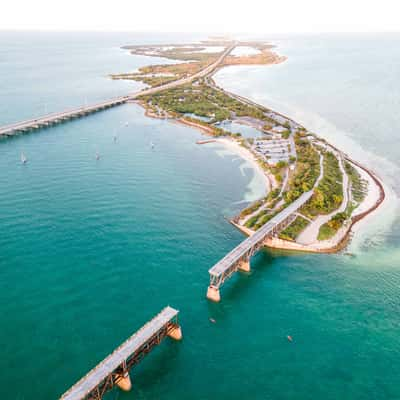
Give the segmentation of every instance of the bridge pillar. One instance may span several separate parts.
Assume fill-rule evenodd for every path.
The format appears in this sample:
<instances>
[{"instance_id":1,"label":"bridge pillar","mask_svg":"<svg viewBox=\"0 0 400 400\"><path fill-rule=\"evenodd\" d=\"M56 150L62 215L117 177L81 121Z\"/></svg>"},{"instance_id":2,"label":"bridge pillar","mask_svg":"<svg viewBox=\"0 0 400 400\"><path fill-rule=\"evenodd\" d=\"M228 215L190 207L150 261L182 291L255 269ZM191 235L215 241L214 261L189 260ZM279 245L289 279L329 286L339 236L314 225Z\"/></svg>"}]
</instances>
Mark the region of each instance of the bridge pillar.
<instances>
[{"instance_id":1,"label":"bridge pillar","mask_svg":"<svg viewBox=\"0 0 400 400\"><path fill-rule=\"evenodd\" d=\"M180 325L176 324L172 324L168 331L167 335L174 340L178 340L176 341L182 340L182 331Z\"/></svg>"},{"instance_id":2,"label":"bridge pillar","mask_svg":"<svg viewBox=\"0 0 400 400\"><path fill-rule=\"evenodd\" d=\"M122 374L118 374L118 375L115 382L116 384L121 390L126 391L130 391L132 387L132 385L130 377L128 371L126 371L126 372Z\"/></svg>"},{"instance_id":3,"label":"bridge pillar","mask_svg":"<svg viewBox=\"0 0 400 400\"><path fill-rule=\"evenodd\" d=\"M238 269L241 271L246 272L250 272L251 268L250 267L250 260L240 260L238 264Z\"/></svg>"},{"instance_id":4,"label":"bridge pillar","mask_svg":"<svg viewBox=\"0 0 400 400\"><path fill-rule=\"evenodd\" d=\"M220 296L219 288L212 285L211 284L208 288L207 293L207 299L208 299L215 302L220 302L221 299Z\"/></svg>"}]
</instances>

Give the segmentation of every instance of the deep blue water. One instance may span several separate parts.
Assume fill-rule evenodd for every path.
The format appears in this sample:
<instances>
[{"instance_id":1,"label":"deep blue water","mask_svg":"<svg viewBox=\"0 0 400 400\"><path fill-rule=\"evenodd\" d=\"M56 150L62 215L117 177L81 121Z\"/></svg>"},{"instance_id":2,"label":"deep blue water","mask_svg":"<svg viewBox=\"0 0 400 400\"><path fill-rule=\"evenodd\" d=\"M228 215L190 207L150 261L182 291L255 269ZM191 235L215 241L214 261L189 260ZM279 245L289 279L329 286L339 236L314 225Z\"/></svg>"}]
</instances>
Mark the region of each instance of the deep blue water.
<instances>
[{"instance_id":1,"label":"deep blue water","mask_svg":"<svg viewBox=\"0 0 400 400\"><path fill-rule=\"evenodd\" d=\"M251 171L238 158L215 145L196 146L199 132L167 121L148 119L137 105L126 105L58 126L0 142L0 322L1 356L0 399L54 399L167 303L179 309L184 338L180 344L166 341L132 372L133 390L129 395L113 392L110 398L161 399L338 399L396 399L400 398L399 375L399 234L397 226L388 225L396 211L390 209L368 223L369 229L353 244L354 257L342 255L291 255L279 252L263 252L254 257L251 275L238 275L224 287L221 304L211 304L205 300L209 267L243 238L224 218L238 210L243 199L251 199L261 190ZM291 61L278 67L256 68L245 77L231 68L225 80L226 87L271 105L299 105L304 121L325 121L326 132L370 161L377 160L377 172L387 177L389 188L397 181L386 165L397 166L399 120L392 116L399 101L394 68L390 76L371 73L381 60L368 56L369 67L357 68L360 53L380 51L383 42L375 38L351 38L362 41L359 53L347 52L341 76L333 64L338 61L335 49L357 44L344 37L325 40L318 38L282 38L281 49ZM149 62L145 57L131 57L118 47L128 43L187 41L190 37L123 34L86 34L0 33L0 122L5 123L59 109L134 91L136 85L108 80L107 73L131 70ZM352 65L357 78L349 88L351 101L331 87L340 87L344 74ZM395 66L398 51L395 38L384 43ZM370 110L380 102L387 126ZM21 150L30 158L26 166L18 162ZM388 78L391 90L380 90ZM286 340L287 334L295 338L292 344ZM216 318L217 324L211 324L208 317ZM114 131L119 139L113 143ZM365 115L359 109L362 101Z\"/></svg>"}]
</instances>

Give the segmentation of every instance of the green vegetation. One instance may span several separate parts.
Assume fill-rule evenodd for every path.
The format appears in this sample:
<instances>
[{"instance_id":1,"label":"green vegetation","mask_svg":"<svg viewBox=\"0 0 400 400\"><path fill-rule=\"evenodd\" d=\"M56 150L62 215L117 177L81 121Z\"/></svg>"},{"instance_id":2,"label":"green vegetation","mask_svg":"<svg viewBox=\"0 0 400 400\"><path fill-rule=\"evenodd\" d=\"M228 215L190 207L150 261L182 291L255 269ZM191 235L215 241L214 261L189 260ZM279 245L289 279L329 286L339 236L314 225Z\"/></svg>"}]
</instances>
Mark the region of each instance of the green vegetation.
<instances>
[{"instance_id":1,"label":"green vegetation","mask_svg":"<svg viewBox=\"0 0 400 400\"><path fill-rule=\"evenodd\" d=\"M223 52L215 53L210 53L200 51L205 48L200 47L196 49L195 47L190 48L186 47L176 47L172 49L165 50L160 53L160 56L170 59L186 61L189 62L194 61L205 64L210 64L218 59Z\"/></svg>"},{"instance_id":2,"label":"green vegetation","mask_svg":"<svg viewBox=\"0 0 400 400\"><path fill-rule=\"evenodd\" d=\"M362 179L358 171L350 163L346 161L345 164L345 170L348 176L351 183L351 188L352 198L357 204L357 205L361 203L364 199L367 193L367 188L368 182Z\"/></svg>"},{"instance_id":3,"label":"green vegetation","mask_svg":"<svg viewBox=\"0 0 400 400\"><path fill-rule=\"evenodd\" d=\"M119 79L140 81L153 87L162 85L194 74L198 72L214 62L218 59L222 53L211 53L201 52L205 48L199 45L183 46L127 46L133 54L148 55L149 51L154 56L164 57L169 59L185 61L184 63L172 64L152 65L141 67L138 72L117 74L110 75L112 79ZM165 50L164 47L172 47Z\"/></svg>"},{"instance_id":4,"label":"green vegetation","mask_svg":"<svg viewBox=\"0 0 400 400\"><path fill-rule=\"evenodd\" d=\"M313 147L309 141L302 139L296 133L295 137L295 141L297 156L297 162L295 171L289 181L289 190L284 195L285 203L290 203L297 199L303 193L312 189L320 173L320 157L317 151Z\"/></svg>"},{"instance_id":5,"label":"green vegetation","mask_svg":"<svg viewBox=\"0 0 400 400\"><path fill-rule=\"evenodd\" d=\"M244 218L256 213L245 223L247 227L257 230L304 193L312 190L320 174L320 153L324 153L324 175L309 202L301 210L307 217L312 218L317 215L330 213L338 208L343 201L342 174L338 160L334 154L326 151L324 146L313 143L305 137L309 134L305 128L299 127L294 135L297 157L290 156L289 162L280 161L274 166L269 166L266 160L270 155L266 154L265 159L260 156L259 161L262 168L269 171L275 178L278 186L264 198L250 205L240 213L239 218ZM253 139L241 139L241 134L227 131L219 127L218 122L243 117L251 118L266 131L277 125L282 125L286 128L281 133L281 138L288 139L292 133L292 123L287 120L282 124L269 117L266 108L241 101L239 97L229 95L225 91L209 85L205 78L200 78L189 84L179 86L139 97L143 105L154 112L154 116L168 116L199 125L208 133L214 136L231 136L244 147L249 148L254 141ZM203 53L205 42L203 44L159 46L128 46L132 53L158 56L185 62L175 64L153 65L143 67L137 72L125 74L113 75L112 79L130 79L144 82L152 86L160 85L195 74L218 59L222 53ZM345 166L352 185L353 202L348 205L345 213L338 213L320 228L319 237L331 237L343 224L346 218L365 196L365 183L355 168L347 162ZM258 48L264 53L256 57L238 57L228 56L223 64L250 63L258 63L261 57L272 61L271 56L276 62L276 55L270 53L268 44ZM293 223L280 233L280 237L289 240L294 240L309 223L308 219L297 217ZM280 195L285 174L289 177L283 196ZM293 171L288 167L289 163L296 167ZM224 48L232 42L222 42ZM288 153L292 151L290 143L287 147ZM214 42L210 45L219 45Z\"/></svg>"},{"instance_id":6,"label":"green vegetation","mask_svg":"<svg viewBox=\"0 0 400 400\"><path fill-rule=\"evenodd\" d=\"M274 175L276 182L281 183L282 183L283 179L282 175L280 175L282 174L278 172L274 174Z\"/></svg>"},{"instance_id":7,"label":"green vegetation","mask_svg":"<svg viewBox=\"0 0 400 400\"><path fill-rule=\"evenodd\" d=\"M223 92L215 89L199 81L196 85L186 85L175 88L162 91L151 95L143 96L141 98L152 105L167 111L171 111L181 115L189 113L204 117L208 117L212 119L210 123L226 120L234 116L243 116L252 117L264 121L270 120L260 108L245 104L229 96Z\"/></svg>"},{"instance_id":8,"label":"green vegetation","mask_svg":"<svg viewBox=\"0 0 400 400\"><path fill-rule=\"evenodd\" d=\"M212 135L217 137L220 136L232 136L237 137L237 134L231 134L230 132L216 126L210 124L206 122L199 119L186 116L183 119L187 121L192 122L198 125L204 126Z\"/></svg>"},{"instance_id":9,"label":"green vegetation","mask_svg":"<svg viewBox=\"0 0 400 400\"><path fill-rule=\"evenodd\" d=\"M148 73L141 72L137 73L130 73L114 74L110 77L114 80L130 80L139 81L144 83L153 87L159 86L176 80L181 77L180 75L170 74L168 72L164 72L159 74L154 72L155 73ZM146 68L148 67L143 67Z\"/></svg>"},{"instance_id":10,"label":"green vegetation","mask_svg":"<svg viewBox=\"0 0 400 400\"><path fill-rule=\"evenodd\" d=\"M288 162L281 160L276 163L276 167L280 169L287 167L287 163Z\"/></svg>"},{"instance_id":11,"label":"green vegetation","mask_svg":"<svg viewBox=\"0 0 400 400\"><path fill-rule=\"evenodd\" d=\"M278 187L270 192L268 194L265 198L255 202L241 212L239 216L241 219L257 211L263 205L269 206L249 219L245 224L246 227L253 229L257 229L269 220L276 214L271 213L271 208L274 208L279 200L278 196L280 191Z\"/></svg>"},{"instance_id":12,"label":"green vegetation","mask_svg":"<svg viewBox=\"0 0 400 400\"><path fill-rule=\"evenodd\" d=\"M276 215L279 213L276 211L271 213L271 211L269 210L263 210L258 214L249 219L245 225L246 226L254 230L258 230L259 228L265 224L270 220Z\"/></svg>"},{"instance_id":13,"label":"green vegetation","mask_svg":"<svg viewBox=\"0 0 400 400\"><path fill-rule=\"evenodd\" d=\"M268 198L269 200L276 199L280 192L280 189L278 188L273 189L268 195Z\"/></svg>"},{"instance_id":14,"label":"green vegetation","mask_svg":"<svg viewBox=\"0 0 400 400\"><path fill-rule=\"evenodd\" d=\"M342 182L343 178L337 157L331 152L326 152L324 155L323 167L324 165L324 175L318 186L314 191L312 198L303 206L303 213L308 216L311 217L321 214L327 214L337 209L343 201L343 191Z\"/></svg>"},{"instance_id":15,"label":"green vegetation","mask_svg":"<svg viewBox=\"0 0 400 400\"><path fill-rule=\"evenodd\" d=\"M245 224L245 226L254 230L257 230L269 221L283 210L287 205L283 205L277 208L272 210L280 200L281 199L277 198L270 203L268 204L270 208L271 209L265 209L261 211L257 214L249 219Z\"/></svg>"},{"instance_id":16,"label":"green vegetation","mask_svg":"<svg viewBox=\"0 0 400 400\"><path fill-rule=\"evenodd\" d=\"M294 241L303 230L307 227L310 222L304 218L298 216L289 226L282 231L280 232L279 237L282 239L287 240Z\"/></svg>"},{"instance_id":17,"label":"green vegetation","mask_svg":"<svg viewBox=\"0 0 400 400\"><path fill-rule=\"evenodd\" d=\"M282 132L281 135L283 139L288 139L290 135L291 131L290 133L290 130L286 130Z\"/></svg>"},{"instance_id":18,"label":"green vegetation","mask_svg":"<svg viewBox=\"0 0 400 400\"><path fill-rule=\"evenodd\" d=\"M264 198L253 203L249 206L247 208L243 209L239 215L240 218L244 218L246 216L251 214L261 207L264 203Z\"/></svg>"},{"instance_id":19,"label":"green vegetation","mask_svg":"<svg viewBox=\"0 0 400 400\"><path fill-rule=\"evenodd\" d=\"M329 221L321 226L318 235L317 239L320 240L327 240L333 237L340 228L341 228L348 217L348 214L345 212L342 212L335 214Z\"/></svg>"}]
</instances>

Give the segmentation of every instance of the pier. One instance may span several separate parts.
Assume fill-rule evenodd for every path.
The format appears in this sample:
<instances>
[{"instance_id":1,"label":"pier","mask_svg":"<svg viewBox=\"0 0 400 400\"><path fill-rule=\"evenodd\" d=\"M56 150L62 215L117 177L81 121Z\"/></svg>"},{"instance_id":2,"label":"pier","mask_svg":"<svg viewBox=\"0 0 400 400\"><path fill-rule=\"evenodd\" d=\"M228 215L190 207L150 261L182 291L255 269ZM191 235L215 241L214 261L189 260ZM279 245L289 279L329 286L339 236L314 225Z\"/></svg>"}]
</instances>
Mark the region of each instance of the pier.
<instances>
[{"instance_id":1,"label":"pier","mask_svg":"<svg viewBox=\"0 0 400 400\"><path fill-rule=\"evenodd\" d=\"M147 354L167 336L175 340L182 340L182 332L177 320L178 311L168 306L123 343L66 392L61 396L60 400L101 400L105 393L117 386L124 391L129 391L132 387L129 374L130 369L141 361L146 354Z\"/></svg>"}]
</instances>

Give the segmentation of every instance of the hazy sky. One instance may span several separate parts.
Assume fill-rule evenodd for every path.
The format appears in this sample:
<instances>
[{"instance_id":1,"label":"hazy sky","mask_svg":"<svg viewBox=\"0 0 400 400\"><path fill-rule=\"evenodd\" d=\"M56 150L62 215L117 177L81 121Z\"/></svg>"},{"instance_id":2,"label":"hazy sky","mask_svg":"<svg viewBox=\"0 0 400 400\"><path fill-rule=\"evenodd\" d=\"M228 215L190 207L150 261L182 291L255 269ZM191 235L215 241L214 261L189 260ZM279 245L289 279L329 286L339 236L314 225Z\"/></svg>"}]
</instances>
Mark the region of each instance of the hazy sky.
<instances>
[{"instance_id":1,"label":"hazy sky","mask_svg":"<svg viewBox=\"0 0 400 400\"><path fill-rule=\"evenodd\" d=\"M159 31L216 32L239 32L260 33L283 32L315 32L400 31L400 0L226 0L114 0L110 1L96 0L3 0L0 12L0 29L105 30Z\"/></svg>"}]
</instances>

